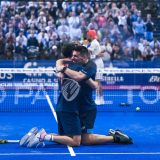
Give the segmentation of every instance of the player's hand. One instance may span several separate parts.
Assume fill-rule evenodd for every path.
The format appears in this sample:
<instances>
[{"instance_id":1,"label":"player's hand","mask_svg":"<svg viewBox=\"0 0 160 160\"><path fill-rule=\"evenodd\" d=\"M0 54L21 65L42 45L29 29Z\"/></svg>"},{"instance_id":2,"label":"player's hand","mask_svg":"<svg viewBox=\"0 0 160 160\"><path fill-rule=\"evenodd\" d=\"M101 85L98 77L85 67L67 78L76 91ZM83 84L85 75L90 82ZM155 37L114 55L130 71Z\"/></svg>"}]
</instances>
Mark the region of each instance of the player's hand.
<instances>
[{"instance_id":1,"label":"player's hand","mask_svg":"<svg viewBox=\"0 0 160 160\"><path fill-rule=\"evenodd\" d=\"M62 85L62 82L64 78L64 74L60 72L58 73L57 74L58 78Z\"/></svg>"},{"instance_id":2,"label":"player's hand","mask_svg":"<svg viewBox=\"0 0 160 160\"><path fill-rule=\"evenodd\" d=\"M57 72L61 72L65 66L63 65L59 65L61 66L57 66L56 69Z\"/></svg>"}]
</instances>

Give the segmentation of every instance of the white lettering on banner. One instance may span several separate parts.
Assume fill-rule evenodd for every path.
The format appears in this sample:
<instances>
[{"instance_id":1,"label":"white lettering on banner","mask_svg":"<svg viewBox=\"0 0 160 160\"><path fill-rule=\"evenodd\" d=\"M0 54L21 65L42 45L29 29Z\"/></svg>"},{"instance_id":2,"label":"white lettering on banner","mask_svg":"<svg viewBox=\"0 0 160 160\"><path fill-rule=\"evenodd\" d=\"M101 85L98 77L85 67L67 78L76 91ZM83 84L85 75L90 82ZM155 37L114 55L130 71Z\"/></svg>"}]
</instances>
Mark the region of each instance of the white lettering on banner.
<instances>
[{"instance_id":1,"label":"white lettering on banner","mask_svg":"<svg viewBox=\"0 0 160 160\"><path fill-rule=\"evenodd\" d=\"M57 87L59 86L55 83L53 87L54 88L53 91L50 92L46 90L45 89L43 85L33 89L33 87L25 86L26 87L15 86L16 90L8 90L4 87L6 86L0 86L0 103L4 103L5 99L7 101L9 100L12 105L13 102L13 105L17 105L23 102L33 105L37 102L43 100L45 100L45 97L46 93L52 97L50 98L53 98L54 103L57 103L57 99L59 94ZM159 89L155 86L150 86L146 87L143 87L142 90L141 90L136 93L132 89L125 91L124 92L123 96L125 96L126 102L130 104L136 104L138 99L138 103L151 104L155 104L159 102L160 98L160 93ZM117 95L111 92L113 94L108 95L104 95L105 100L105 104L116 104L116 101L115 96L117 96ZM9 92L12 91L12 94ZM123 95L119 95L120 97ZM111 99L108 98L111 97Z\"/></svg>"},{"instance_id":2,"label":"white lettering on banner","mask_svg":"<svg viewBox=\"0 0 160 160\"><path fill-rule=\"evenodd\" d=\"M115 84L117 82L124 82L124 77L122 76L103 76L103 80L108 84Z\"/></svg>"},{"instance_id":3,"label":"white lettering on banner","mask_svg":"<svg viewBox=\"0 0 160 160\"><path fill-rule=\"evenodd\" d=\"M0 83L0 103L4 103L5 99L7 102L9 97L9 99L10 103L14 105L18 105L20 102L27 101L27 98L29 102L28 104L34 105L37 101L44 100L46 100L46 93L49 94L46 90L46 87L50 87L48 88L52 89L52 93L51 97L53 97L54 103L57 103L57 98L59 94L58 91L58 81L56 81L53 83L17 83ZM9 89L11 88L12 90ZM12 93L9 92L11 91ZM13 100L12 102L10 101ZM8 95L7 93L8 91Z\"/></svg>"},{"instance_id":4,"label":"white lettering on banner","mask_svg":"<svg viewBox=\"0 0 160 160\"><path fill-rule=\"evenodd\" d=\"M147 86L149 87L145 87L136 94L135 94L134 90L130 89L125 92L124 93L126 99L126 103L131 104L136 104L137 102L137 98L140 98L140 102L139 100L138 103L143 103L148 105L149 104L155 104L159 102L160 98L160 92L156 86L155 87ZM117 96L115 93L115 95L109 94L111 95L106 95L107 97L107 101L106 99L105 104L114 104L112 105L116 104L116 99L112 97ZM113 99L109 99L110 96ZM123 95L119 95L120 97ZM151 93L152 91L152 95ZM153 93L154 91L154 95Z\"/></svg>"},{"instance_id":5,"label":"white lettering on banner","mask_svg":"<svg viewBox=\"0 0 160 160\"><path fill-rule=\"evenodd\" d=\"M35 72L31 73L26 73L26 75L31 76L42 76L42 74L46 74L47 76L51 77L55 74L51 73L47 73L47 71L45 73L45 70L53 70L55 68L50 66L48 67L42 66L38 66L38 63L36 62L27 62L24 66L24 72L26 70L27 72L27 69L34 69L35 67ZM38 74L37 72L37 68L39 72Z\"/></svg>"},{"instance_id":6,"label":"white lettering on banner","mask_svg":"<svg viewBox=\"0 0 160 160\"><path fill-rule=\"evenodd\" d=\"M0 68L0 73L13 73L24 73L29 76L42 76L40 75L45 74L49 76L55 75L56 68L51 66L47 67L43 66L38 66L37 62L29 62L24 65L24 68ZM100 69L97 71L101 74L105 74L108 75L113 74L111 75L118 74L150 74L158 74L160 73L160 69L158 68L121 68L115 69L103 68L105 69Z\"/></svg>"},{"instance_id":7,"label":"white lettering on banner","mask_svg":"<svg viewBox=\"0 0 160 160\"><path fill-rule=\"evenodd\" d=\"M9 80L13 78L13 74L9 73L0 73L0 79L4 79L2 80L7 79Z\"/></svg>"},{"instance_id":8,"label":"white lettering on banner","mask_svg":"<svg viewBox=\"0 0 160 160\"><path fill-rule=\"evenodd\" d=\"M158 91L157 87L151 87L153 88L149 87L142 87L144 88L140 91L139 95L144 103L147 104L154 104L158 102L159 99L160 101L160 91ZM155 92L156 94L153 95L155 96L151 99L152 98L148 99L147 96L151 97L151 96L146 94L145 96L145 92L148 90L151 90Z\"/></svg>"},{"instance_id":9,"label":"white lettering on banner","mask_svg":"<svg viewBox=\"0 0 160 160\"><path fill-rule=\"evenodd\" d=\"M46 100L46 96L44 96L50 94L48 93L47 92L44 87L39 87L37 91L36 89L36 91L28 88L28 93L24 93L24 92L18 89L16 91L14 95L14 104L18 105L19 101L24 101L25 98L25 100L28 99L30 100L30 103L28 104L34 105L37 101ZM49 96L52 97L53 97L54 103L57 103L58 91L59 90L53 90L53 95ZM32 99L29 99L30 98Z\"/></svg>"},{"instance_id":10,"label":"white lettering on banner","mask_svg":"<svg viewBox=\"0 0 160 160\"><path fill-rule=\"evenodd\" d=\"M138 92L140 93L136 96L139 96L144 104L153 104L157 103L160 99L160 92L156 86L154 87L149 86L147 87L143 87L143 89ZM134 102L134 100L135 96L133 90L128 90L127 97L128 102L126 103L133 104ZM148 93L147 95L147 91L153 91L155 94L148 92ZM146 91L146 95L145 93Z\"/></svg>"},{"instance_id":11,"label":"white lettering on banner","mask_svg":"<svg viewBox=\"0 0 160 160\"><path fill-rule=\"evenodd\" d=\"M8 83L0 83L0 88L2 86L6 87L9 86L13 86L14 83L10 83L6 82Z\"/></svg>"},{"instance_id":12,"label":"white lettering on banner","mask_svg":"<svg viewBox=\"0 0 160 160\"><path fill-rule=\"evenodd\" d=\"M23 81L23 83L52 83L52 79L38 78L24 78Z\"/></svg>"},{"instance_id":13,"label":"white lettering on banner","mask_svg":"<svg viewBox=\"0 0 160 160\"><path fill-rule=\"evenodd\" d=\"M151 79L150 77L149 82L156 82L160 83L160 77L158 76L151 76Z\"/></svg>"}]
</instances>

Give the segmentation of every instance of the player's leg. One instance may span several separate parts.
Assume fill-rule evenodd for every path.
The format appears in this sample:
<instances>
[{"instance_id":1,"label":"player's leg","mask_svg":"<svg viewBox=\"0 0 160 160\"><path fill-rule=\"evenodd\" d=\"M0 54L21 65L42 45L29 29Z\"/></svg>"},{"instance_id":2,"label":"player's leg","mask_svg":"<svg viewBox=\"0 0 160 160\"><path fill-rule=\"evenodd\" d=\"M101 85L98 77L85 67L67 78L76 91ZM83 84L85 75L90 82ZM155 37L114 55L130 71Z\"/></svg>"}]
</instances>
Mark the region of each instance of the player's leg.
<instances>
[{"instance_id":1,"label":"player's leg","mask_svg":"<svg viewBox=\"0 0 160 160\"><path fill-rule=\"evenodd\" d=\"M109 135L107 135L93 134L92 130L93 128L96 116L96 110L92 110L85 113L81 114L81 119L80 117L83 131L82 129L82 138L81 143L85 145L92 145L99 144L103 144L111 142L122 144L131 144L133 143L132 138L122 132L123 131L117 130L109 130Z\"/></svg>"},{"instance_id":2,"label":"player's leg","mask_svg":"<svg viewBox=\"0 0 160 160\"><path fill-rule=\"evenodd\" d=\"M84 113L80 113L81 126L82 130L82 138L81 143L84 145L89 145L102 144L112 142L114 141L113 136L109 136L96 134L93 134L93 130L94 124L96 117L97 110L95 109L93 110L91 110Z\"/></svg>"},{"instance_id":3,"label":"player's leg","mask_svg":"<svg viewBox=\"0 0 160 160\"><path fill-rule=\"evenodd\" d=\"M80 121L78 115L79 114L67 112L57 112L58 122L59 126L59 131L61 135L49 134L46 133L44 129L42 129L32 138L28 144L28 147L32 147L43 146L43 145L42 141L43 143L46 139L46 141L51 141L56 142L61 144L65 144L69 146L79 146L81 141L81 134Z\"/></svg>"},{"instance_id":4,"label":"player's leg","mask_svg":"<svg viewBox=\"0 0 160 160\"><path fill-rule=\"evenodd\" d=\"M57 112L58 126L58 131L59 135L48 134L48 138L46 135L45 140L46 140L53 141L58 143L65 144L71 146L79 146L81 141L81 134L80 121L77 113L63 112ZM49 139L50 136L50 140Z\"/></svg>"}]
</instances>

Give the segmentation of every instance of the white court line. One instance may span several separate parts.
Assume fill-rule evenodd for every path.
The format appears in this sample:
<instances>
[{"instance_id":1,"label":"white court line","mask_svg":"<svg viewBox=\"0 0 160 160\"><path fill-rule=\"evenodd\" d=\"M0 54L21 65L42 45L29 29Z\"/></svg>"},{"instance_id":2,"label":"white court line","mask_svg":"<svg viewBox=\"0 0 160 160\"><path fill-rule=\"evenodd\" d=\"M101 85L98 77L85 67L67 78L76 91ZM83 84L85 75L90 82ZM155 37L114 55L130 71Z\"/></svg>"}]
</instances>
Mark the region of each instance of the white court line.
<instances>
[{"instance_id":1,"label":"white court line","mask_svg":"<svg viewBox=\"0 0 160 160\"><path fill-rule=\"evenodd\" d=\"M57 116L51 101L49 96L48 95L47 93L46 96L46 97L51 110L54 117L57 123ZM67 146L71 156L76 156L76 155L72 147L68 146Z\"/></svg>"},{"instance_id":2,"label":"white court line","mask_svg":"<svg viewBox=\"0 0 160 160\"><path fill-rule=\"evenodd\" d=\"M76 153L76 155L160 155L160 152L131 152L127 153L125 152L121 152L105 153L106 152L97 153L93 152L95 153ZM0 153L0 156L28 156L33 155L31 156L42 155L40 156L47 155L68 155L71 153L44 153L40 152L42 153Z\"/></svg>"}]
</instances>

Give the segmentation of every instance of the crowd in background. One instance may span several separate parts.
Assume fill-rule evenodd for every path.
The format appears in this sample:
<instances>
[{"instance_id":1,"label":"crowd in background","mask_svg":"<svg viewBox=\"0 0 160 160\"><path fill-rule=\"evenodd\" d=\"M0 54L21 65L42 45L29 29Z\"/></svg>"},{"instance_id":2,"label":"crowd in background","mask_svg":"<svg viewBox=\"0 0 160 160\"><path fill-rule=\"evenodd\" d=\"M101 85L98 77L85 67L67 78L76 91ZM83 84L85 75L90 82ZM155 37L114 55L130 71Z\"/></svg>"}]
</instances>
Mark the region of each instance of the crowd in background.
<instances>
[{"instance_id":1,"label":"crowd in background","mask_svg":"<svg viewBox=\"0 0 160 160\"><path fill-rule=\"evenodd\" d=\"M59 1L55 2L31 1L30 2L24 1L1 1L0 10L0 60L48 60L62 58L61 49L64 44L70 42L78 42L85 45L86 41L86 34L88 30L95 30L98 36L98 40L102 47L102 49L106 49L103 59L105 61L122 60L137 61L151 61L160 59L160 41L154 37L154 23L152 20L152 14L147 14L143 17L141 11L136 3L132 2L128 3L100 2L102 3L92 1L90 2L67 2Z\"/></svg>"}]
</instances>

